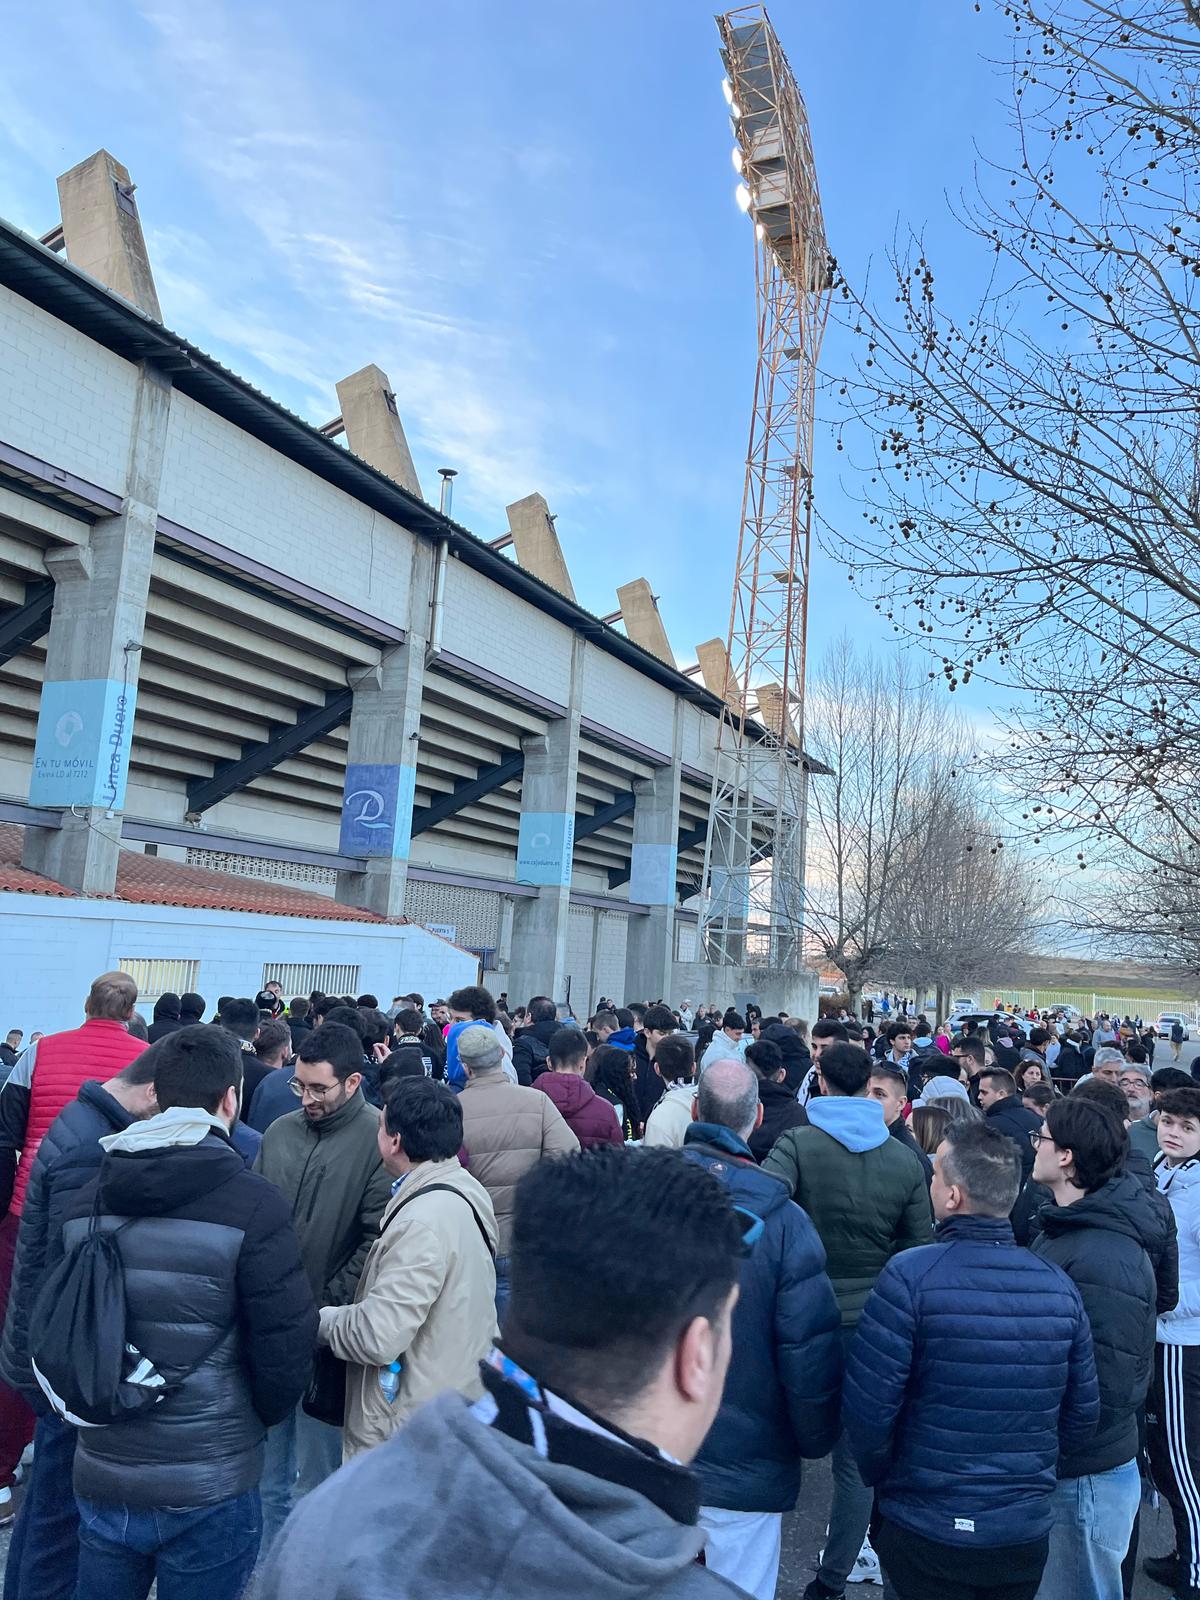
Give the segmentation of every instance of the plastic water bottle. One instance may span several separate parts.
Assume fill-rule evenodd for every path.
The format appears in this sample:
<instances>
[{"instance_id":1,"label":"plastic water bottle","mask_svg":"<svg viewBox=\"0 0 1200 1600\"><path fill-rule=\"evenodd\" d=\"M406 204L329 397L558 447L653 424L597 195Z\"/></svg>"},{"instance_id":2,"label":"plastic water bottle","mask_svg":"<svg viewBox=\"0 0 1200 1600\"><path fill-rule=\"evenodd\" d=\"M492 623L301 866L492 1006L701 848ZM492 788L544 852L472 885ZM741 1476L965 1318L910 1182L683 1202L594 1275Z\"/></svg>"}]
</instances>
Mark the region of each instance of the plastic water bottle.
<instances>
[{"instance_id":1,"label":"plastic water bottle","mask_svg":"<svg viewBox=\"0 0 1200 1600\"><path fill-rule=\"evenodd\" d=\"M399 1390L401 1374L401 1365L399 1361L394 1361L380 1371L379 1378L381 1392L386 1403L390 1405L395 1402Z\"/></svg>"}]
</instances>

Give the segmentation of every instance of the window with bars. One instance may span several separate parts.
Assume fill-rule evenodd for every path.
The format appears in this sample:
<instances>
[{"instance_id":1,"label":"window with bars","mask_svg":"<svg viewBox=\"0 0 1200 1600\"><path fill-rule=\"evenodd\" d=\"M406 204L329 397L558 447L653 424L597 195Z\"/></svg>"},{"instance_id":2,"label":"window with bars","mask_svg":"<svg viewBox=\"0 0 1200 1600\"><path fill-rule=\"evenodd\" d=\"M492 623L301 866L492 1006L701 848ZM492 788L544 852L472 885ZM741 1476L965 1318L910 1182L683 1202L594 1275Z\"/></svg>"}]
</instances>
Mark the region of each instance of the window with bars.
<instances>
[{"instance_id":1,"label":"window with bars","mask_svg":"<svg viewBox=\"0 0 1200 1600\"><path fill-rule=\"evenodd\" d=\"M137 985L139 1001L155 1000L165 993L183 994L197 991L200 960L143 958L122 958L118 964L118 969L132 976Z\"/></svg>"},{"instance_id":2,"label":"window with bars","mask_svg":"<svg viewBox=\"0 0 1200 1600\"><path fill-rule=\"evenodd\" d=\"M266 963L263 967L260 989L270 982L279 982L287 998L306 996L315 991L328 995L358 995L360 968L357 964Z\"/></svg>"}]
</instances>

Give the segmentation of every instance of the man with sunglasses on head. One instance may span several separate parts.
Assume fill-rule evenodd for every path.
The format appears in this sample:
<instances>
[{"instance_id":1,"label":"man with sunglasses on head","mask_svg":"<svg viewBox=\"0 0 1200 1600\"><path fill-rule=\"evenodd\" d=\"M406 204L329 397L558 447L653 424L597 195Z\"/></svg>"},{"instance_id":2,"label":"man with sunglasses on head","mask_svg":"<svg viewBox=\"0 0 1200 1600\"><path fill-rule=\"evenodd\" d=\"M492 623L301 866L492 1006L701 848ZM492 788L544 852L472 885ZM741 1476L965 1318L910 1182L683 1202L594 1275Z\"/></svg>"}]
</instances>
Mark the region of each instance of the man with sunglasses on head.
<instances>
[{"instance_id":1,"label":"man with sunglasses on head","mask_svg":"<svg viewBox=\"0 0 1200 1600\"><path fill-rule=\"evenodd\" d=\"M279 1188L290 1205L305 1270L318 1308L351 1304L392 1187L378 1145L379 1115L362 1094L363 1045L356 1030L339 1023L324 1023L303 1041L297 1057L291 1086L298 1108L270 1123L255 1168ZM269 1433L262 1485L264 1558L290 1510L293 1499L307 1493L342 1464L342 1430L309 1416L300 1408Z\"/></svg>"}]
</instances>

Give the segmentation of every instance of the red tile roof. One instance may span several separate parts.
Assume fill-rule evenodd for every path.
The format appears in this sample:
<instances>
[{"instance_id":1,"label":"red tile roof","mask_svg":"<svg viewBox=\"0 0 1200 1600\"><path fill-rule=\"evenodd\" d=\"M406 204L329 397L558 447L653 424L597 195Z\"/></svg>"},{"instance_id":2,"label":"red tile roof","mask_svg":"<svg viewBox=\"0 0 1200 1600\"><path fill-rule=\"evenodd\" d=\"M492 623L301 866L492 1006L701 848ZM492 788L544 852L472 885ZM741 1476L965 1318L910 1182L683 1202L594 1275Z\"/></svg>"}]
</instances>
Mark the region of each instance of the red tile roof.
<instances>
[{"instance_id":1,"label":"red tile roof","mask_svg":"<svg viewBox=\"0 0 1200 1600\"><path fill-rule=\"evenodd\" d=\"M0 891L36 894L55 897L72 897L74 892L54 880L23 868L21 864L23 829L13 824L0 824Z\"/></svg>"},{"instance_id":2,"label":"red tile roof","mask_svg":"<svg viewBox=\"0 0 1200 1600\"><path fill-rule=\"evenodd\" d=\"M331 897L282 883L220 872L123 849L119 858L115 899L124 902L310 918L319 920L382 923L389 920L366 909L336 903ZM0 890L68 897L74 892L52 880L20 868L22 829L14 824L0 824Z\"/></svg>"}]
</instances>

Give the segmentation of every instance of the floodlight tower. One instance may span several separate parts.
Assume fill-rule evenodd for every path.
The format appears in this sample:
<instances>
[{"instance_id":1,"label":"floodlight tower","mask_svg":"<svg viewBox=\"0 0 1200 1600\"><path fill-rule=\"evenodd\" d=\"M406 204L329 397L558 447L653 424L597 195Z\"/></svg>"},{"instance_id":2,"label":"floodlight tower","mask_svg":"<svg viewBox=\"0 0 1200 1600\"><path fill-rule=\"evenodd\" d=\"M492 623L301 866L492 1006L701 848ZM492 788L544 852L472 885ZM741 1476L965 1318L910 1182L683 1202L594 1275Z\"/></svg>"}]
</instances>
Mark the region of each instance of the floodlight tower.
<instances>
[{"instance_id":1,"label":"floodlight tower","mask_svg":"<svg viewBox=\"0 0 1200 1600\"><path fill-rule=\"evenodd\" d=\"M723 86L734 131L738 205L754 222L758 357L727 650L725 710L719 727L702 893L701 935L704 960L725 966L765 959L774 968L799 969L801 962L806 777L802 754L807 599L812 506L812 458L817 360L829 307L831 273L806 110L781 44L763 7L753 4L717 17L727 75Z\"/></svg>"}]
</instances>

